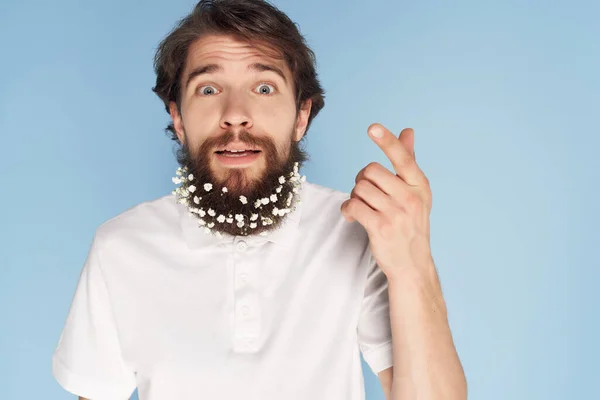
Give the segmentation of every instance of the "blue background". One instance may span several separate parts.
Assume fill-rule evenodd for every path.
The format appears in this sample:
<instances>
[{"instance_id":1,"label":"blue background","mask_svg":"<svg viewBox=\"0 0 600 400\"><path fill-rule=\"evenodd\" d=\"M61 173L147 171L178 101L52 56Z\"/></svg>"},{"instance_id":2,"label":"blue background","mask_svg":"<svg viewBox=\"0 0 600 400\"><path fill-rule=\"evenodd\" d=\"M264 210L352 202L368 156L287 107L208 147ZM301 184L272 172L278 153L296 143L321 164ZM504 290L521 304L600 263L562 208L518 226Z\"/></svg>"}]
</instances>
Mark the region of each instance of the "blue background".
<instances>
[{"instance_id":1,"label":"blue background","mask_svg":"<svg viewBox=\"0 0 600 400\"><path fill-rule=\"evenodd\" d=\"M303 171L312 182L350 192L356 172L373 160L392 167L365 132L370 123L380 122L396 133L407 126L415 129L417 161L431 181L434 199L431 218L433 255L440 273L454 337L469 383L470 399L598 399L599 319L599 248L600 163L599 159L600 69L600 3L589 1L354 1L275 1L296 22L317 54L320 77L327 92L326 105L306 136L312 160ZM0 399L71 399L51 377L51 355L59 337L94 230L102 222L136 204L171 192L176 165L172 143L163 132L169 117L150 88L155 84L151 61L157 44L194 5L194 1L64 1L55 2L4 0L0 4L0 170L2 194L0 198ZM376 377L366 368L367 399L384 399Z\"/></svg>"}]
</instances>

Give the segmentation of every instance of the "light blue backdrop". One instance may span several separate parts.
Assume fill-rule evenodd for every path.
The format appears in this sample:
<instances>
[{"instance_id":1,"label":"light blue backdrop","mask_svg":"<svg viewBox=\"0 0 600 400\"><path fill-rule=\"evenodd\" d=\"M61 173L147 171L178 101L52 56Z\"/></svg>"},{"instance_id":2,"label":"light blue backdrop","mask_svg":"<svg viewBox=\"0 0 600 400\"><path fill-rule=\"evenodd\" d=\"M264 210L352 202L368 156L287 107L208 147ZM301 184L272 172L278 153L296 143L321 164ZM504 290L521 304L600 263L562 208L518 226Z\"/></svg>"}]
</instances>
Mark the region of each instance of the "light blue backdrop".
<instances>
[{"instance_id":1,"label":"light blue backdrop","mask_svg":"<svg viewBox=\"0 0 600 400\"><path fill-rule=\"evenodd\" d=\"M364 1L280 0L275 3L297 22L318 56L320 77L327 92L326 106L308 133L308 147L313 159L303 171L312 182L350 192L355 174L371 160L392 166L365 133L369 123L380 122L396 132L407 126L415 128L417 159L433 185L432 246L449 310L455 341L469 380L470 399L500 400L598 399L599 317L600 170L600 95L599 3L591 1ZM153 92L152 56L158 42L193 5L193 1L31 1L3 0L0 4L0 170L2 194L0 198L0 399L71 399L51 377L51 355L59 336L94 231L100 223L136 204L170 192L175 165L172 142L162 132L169 118ZM366 369L368 400L384 399L375 376Z\"/></svg>"}]
</instances>

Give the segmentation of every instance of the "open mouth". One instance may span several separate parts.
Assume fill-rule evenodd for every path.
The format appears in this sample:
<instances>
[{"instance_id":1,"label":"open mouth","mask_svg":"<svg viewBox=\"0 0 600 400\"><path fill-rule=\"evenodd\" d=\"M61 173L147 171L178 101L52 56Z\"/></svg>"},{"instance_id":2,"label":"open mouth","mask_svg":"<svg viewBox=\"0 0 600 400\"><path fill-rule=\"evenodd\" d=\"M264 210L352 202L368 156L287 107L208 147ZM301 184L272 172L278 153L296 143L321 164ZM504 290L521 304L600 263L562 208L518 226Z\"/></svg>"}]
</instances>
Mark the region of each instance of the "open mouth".
<instances>
[{"instance_id":1,"label":"open mouth","mask_svg":"<svg viewBox=\"0 0 600 400\"><path fill-rule=\"evenodd\" d=\"M234 168L243 168L248 167L256 161L261 157L261 150L243 149L232 149L228 150L220 150L215 152L216 158L223 166Z\"/></svg>"},{"instance_id":2,"label":"open mouth","mask_svg":"<svg viewBox=\"0 0 600 400\"><path fill-rule=\"evenodd\" d=\"M260 153L260 150L224 150L222 151L216 151L216 153L222 156L231 157L243 157L251 155Z\"/></svg>"}]
</instances>

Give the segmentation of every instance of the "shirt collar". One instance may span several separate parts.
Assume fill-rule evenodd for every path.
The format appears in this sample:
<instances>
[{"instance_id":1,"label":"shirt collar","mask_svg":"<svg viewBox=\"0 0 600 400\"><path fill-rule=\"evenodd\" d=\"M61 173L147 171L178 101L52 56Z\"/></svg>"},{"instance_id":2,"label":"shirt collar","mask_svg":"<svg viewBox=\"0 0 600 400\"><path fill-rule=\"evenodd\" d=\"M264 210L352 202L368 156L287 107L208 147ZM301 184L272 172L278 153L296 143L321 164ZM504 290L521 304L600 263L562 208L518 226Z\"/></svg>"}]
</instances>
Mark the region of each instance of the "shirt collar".
<instances>
[{"instance_id":1,"label":"shirt collar","mask_svg":"<svg viewBox=\"0 0 600 400\"><path fill-rule=\"evenodd\" d=\"M297 204L295 210L286 215L280 226L270 231L264 236L259 235L237 236L237 238L241 239L252 245L253 244L257 245L267 242L271 242L284 247L289 247L293 244L297 234L304 201L303 196L305 192L305 182L302 182L296 195L301 202ZM216 246L233 243L236 237L223 233L221 239L213 234L205 232L204 228L198 225L198 219L195 215L191 215L184 204L178 203L176 195L172 196L176 204L179 216L179 220L185 242L192 249L204 247Z\"/></svg>"}]
</instances>

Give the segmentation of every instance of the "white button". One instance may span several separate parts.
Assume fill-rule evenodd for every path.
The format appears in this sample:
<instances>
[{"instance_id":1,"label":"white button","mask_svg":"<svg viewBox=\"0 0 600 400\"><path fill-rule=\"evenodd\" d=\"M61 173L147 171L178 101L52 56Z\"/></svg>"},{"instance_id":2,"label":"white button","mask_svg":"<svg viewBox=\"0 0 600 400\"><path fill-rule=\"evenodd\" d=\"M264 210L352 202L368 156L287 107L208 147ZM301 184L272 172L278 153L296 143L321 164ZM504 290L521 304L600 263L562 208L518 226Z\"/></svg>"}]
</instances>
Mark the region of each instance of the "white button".
<instances>
[{"instance_id":1,"label":"white button","mask_svg":"<svg viewBox=\"0 0 600 400\"><path fill-rule=\"evenodd\" d=\"M248 316L250 312L250 308L248 306L244 306L243 308L242 306L241 312L242 310L242 315L247 316Z\"/></svg>"},{"instance_id":2,"label":"white button","mask_svg":"<svg viewBox=\"0 0 600 400\"><path fill-rule=\"evenodd\" d=\"M248 275L245 273L241 273L243 274L240 274L239 278L242 283L246 283L248 280Z\"/></svg>"},{"instance_id":3,"label":"white button","mask_svg":"<svg viewBox=\"0 0 600 400\"><path fill-rule=\"evenodd\" d=\"M247 247L247 243L243 241L239 241L241 242L238 242L237 247L239 251L245 251Z\"/></svg>"}]
</instances>

